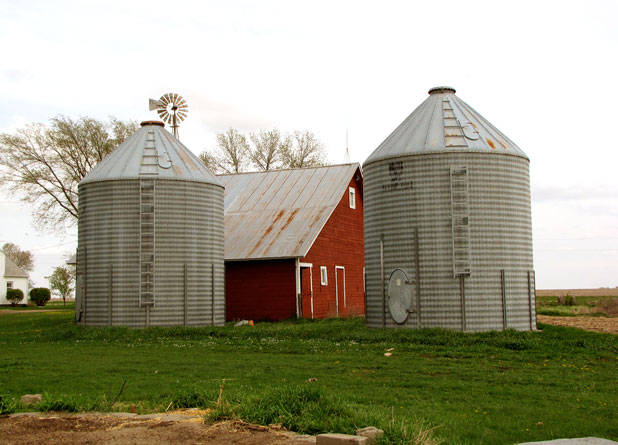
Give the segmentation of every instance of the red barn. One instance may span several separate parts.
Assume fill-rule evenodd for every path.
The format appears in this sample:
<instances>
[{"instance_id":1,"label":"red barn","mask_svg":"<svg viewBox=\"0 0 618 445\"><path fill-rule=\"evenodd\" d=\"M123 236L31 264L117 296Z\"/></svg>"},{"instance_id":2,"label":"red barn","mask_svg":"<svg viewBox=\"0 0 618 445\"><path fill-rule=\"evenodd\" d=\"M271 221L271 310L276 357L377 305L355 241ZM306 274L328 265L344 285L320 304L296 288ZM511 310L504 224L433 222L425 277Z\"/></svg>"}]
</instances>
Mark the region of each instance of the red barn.
<instances>
[{"instance_id":1,"label":"red barn","mask_svg":"<svg viewBox=\"0 0 618 445\"><path fill-rule=\"evenodd\" d=\"M311 168L270 171L218 176L225 189L225 256L226 278L226 319L280 320L294 317L317 318L360 315L365 313L364 292L364 243L362 189L362 176L359 163Z\"/></svg>"}]
</instances>

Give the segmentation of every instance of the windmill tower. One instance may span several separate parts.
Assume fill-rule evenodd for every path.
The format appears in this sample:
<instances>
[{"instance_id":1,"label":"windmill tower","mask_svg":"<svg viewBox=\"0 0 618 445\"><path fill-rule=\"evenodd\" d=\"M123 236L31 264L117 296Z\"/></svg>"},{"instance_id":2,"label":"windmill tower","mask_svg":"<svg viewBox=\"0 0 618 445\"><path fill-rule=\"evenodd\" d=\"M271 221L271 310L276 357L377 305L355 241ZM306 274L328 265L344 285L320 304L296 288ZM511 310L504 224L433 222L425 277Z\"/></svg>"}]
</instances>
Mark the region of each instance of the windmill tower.
<instances>
[{"instance_id":1,"label":"windmill tower","mask_svg":"<svg viewBox=\"0 0 618 445\"><path fill-rule=\"evenodd\" d=\"M173 134L178 140L178 129L179 125L186 117L188 113L188 105L184 98L178 94L174 93L165 93L159 100L149 99L149 110L156 110L162 120L171 125Z\"/></svg>"}]
</instances>

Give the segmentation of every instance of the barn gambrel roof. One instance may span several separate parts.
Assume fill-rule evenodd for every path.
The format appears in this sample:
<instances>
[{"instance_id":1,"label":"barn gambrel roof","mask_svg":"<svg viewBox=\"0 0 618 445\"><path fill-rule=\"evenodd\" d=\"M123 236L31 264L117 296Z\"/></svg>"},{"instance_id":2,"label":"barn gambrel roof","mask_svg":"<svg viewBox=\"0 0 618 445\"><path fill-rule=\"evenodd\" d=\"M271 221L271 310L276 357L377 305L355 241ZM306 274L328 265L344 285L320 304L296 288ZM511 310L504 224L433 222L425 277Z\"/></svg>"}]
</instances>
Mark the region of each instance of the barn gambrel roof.
<instances>
[{"instance_id":1,"label":"barn gambrel roof","mask_svg":"<svg viewBox=\"0 0 618 445\"><path fill-rule=\"evenodd\" d=\"M223 175L217 177L225 188L225 261L285 258L301 258L306 256L317 237L342 198L352 178L358 175L358 181L362 184L360 165L356 163L330 166Z\"/></svg>"}]
</instances>

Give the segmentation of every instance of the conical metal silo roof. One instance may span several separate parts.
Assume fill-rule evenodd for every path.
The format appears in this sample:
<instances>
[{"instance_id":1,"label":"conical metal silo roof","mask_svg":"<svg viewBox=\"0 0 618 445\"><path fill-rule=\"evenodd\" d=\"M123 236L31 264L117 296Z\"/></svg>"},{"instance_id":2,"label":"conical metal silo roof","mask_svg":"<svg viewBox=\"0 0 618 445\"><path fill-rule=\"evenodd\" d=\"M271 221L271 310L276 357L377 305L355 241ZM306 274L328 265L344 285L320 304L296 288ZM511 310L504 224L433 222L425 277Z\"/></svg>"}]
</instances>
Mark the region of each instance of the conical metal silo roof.
<instances>
[{"instance_id":1,"label":"conical metal silo roof","mask_svg":"<svg viewBox=\"0 0 618 445\"><path fill-rule=\"evenodd\" d=\"M101 181L128 179L167 179L193 181L217 185L221 185L218 180L206 167L186 146L165 130L163 122L153 121L146 121L141 123L141 128L128 138L89 172L79 184Z\"/></svg>"},{"instance_id":2,"label":"conical metal silo roof","mask_svg":"<svg viewBox=\"0 0 618 445\"><path fill-rule=\"evenodd\" d=\"M366 160L364 164L387 158L426 153L455 152L482 152L508 154L527 158L526 154L513 142L465 102L455 95L455 89L451 87L442 86L429 89L429 97L400 124L378 147Z\"/></svg>"}]
</instances>

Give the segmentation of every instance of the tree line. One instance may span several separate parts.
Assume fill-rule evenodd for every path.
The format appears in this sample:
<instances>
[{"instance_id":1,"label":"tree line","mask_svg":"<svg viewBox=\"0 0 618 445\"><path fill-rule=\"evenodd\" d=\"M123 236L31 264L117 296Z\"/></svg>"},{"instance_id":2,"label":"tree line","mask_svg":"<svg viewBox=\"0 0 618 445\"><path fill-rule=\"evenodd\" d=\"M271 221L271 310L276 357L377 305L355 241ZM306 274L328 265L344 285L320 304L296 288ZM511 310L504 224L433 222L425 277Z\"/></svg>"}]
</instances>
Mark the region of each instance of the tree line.
<instances>
[{"instance_id":1,"label":"tree line","mask_svg":"<svg viewBox=\"0 0 618 445\"><path fill-rule=\"evenodd\" d=\"M202 152L199 156L203 163L212 171L216 173L239 173L249 171L263 171L290 168L298 168L320 166L326 164L326 158L323 144L319 141L313 133L307 130L288 133L283 133L277 129L263 130L245 135L230 127L227 131L216 133L217 145L214 149Z\"/></svg>"}]
</instances>

